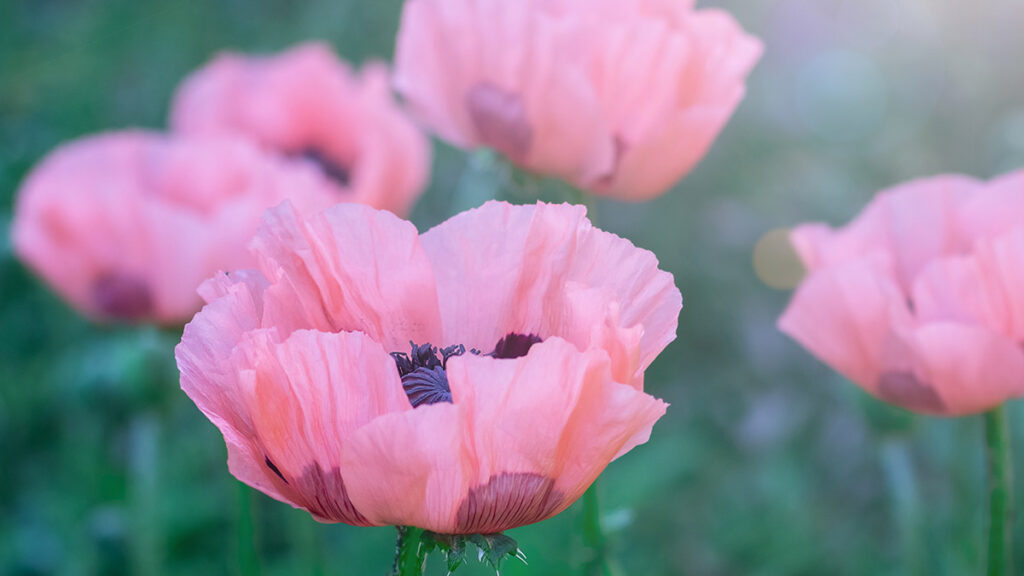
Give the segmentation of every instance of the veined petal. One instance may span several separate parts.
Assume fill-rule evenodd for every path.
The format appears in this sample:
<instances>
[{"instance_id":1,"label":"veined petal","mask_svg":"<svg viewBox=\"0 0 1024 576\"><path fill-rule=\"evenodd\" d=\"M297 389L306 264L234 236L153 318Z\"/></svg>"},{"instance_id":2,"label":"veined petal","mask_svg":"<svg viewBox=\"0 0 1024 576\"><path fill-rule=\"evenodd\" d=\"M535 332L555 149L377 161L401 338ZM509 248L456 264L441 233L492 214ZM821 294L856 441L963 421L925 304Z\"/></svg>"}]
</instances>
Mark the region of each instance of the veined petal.
<instances>
[{"instance_id":1,"label":"veined petal","mask_svg":"<svg viewBox=\"0 0 1024 576\"><path fill-rule=\"evenodd\" d=\"M608 344L612 357L634 357L636 365L615 376L630 383L675 336L682 298L670 274L659 270L655 256L616 236L592 228L582 207L543 204L521 207L495 202L462 214L425 233L421 239L437 275L446 339L487 351L507 333L536 334L542 337L563 336L581 349ZM614 320L614 330L595 333L593 328ZM632 335L634 328L641 330L639 340ZM608 339L619 332L622 338Z\"/></svg>"},{"instance_id":2,"label":"veined petal","mask_svg":"<svg viewBox=\"0 0 1024 576\"><path fill-rule=\"evenodd\" d=\"M292 207L285 205L268 212L263 227L252 244L263 271L273 284L266 292L265 324L287 331L310 327L325 331L363 331L389 351L406 350L410 339L418 342L439 341L440 323L436 288L429 261L420 245L416 228L390 213L352 204L339 204L320 214L307 219L301 219Z\"/></svg>"}]
</instances>

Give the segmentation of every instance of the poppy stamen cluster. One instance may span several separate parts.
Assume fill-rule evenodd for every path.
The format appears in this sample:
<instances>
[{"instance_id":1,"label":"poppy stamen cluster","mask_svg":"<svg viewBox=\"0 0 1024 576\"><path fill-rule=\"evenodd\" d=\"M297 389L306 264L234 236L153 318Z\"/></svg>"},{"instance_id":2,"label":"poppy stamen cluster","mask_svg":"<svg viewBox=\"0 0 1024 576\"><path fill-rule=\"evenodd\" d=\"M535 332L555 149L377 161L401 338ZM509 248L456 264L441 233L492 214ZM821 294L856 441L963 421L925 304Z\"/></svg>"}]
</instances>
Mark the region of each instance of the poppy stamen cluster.
<instances>
[{"instance_id":1,"label":"poppy stamen cluster","mask_svg":"<svg viewBox=\"0 0 1024 576\"><path fill-rule=\"evenodd\" d=\"M390 353L396 364L403 387L413 408L426 404L433 404L442 402L451 403L452 398L446 370L449 358L465 355L466 346L459 344L440 349L428 343L419 346L410 340L411 354L399 352ZM512 359L525 356L533 345L544 340L535 334L509 333L498 341L493 351L485 354L476 349L469 350L472 354L492 357L499 359Z\"/></svg>"}]
</instances>

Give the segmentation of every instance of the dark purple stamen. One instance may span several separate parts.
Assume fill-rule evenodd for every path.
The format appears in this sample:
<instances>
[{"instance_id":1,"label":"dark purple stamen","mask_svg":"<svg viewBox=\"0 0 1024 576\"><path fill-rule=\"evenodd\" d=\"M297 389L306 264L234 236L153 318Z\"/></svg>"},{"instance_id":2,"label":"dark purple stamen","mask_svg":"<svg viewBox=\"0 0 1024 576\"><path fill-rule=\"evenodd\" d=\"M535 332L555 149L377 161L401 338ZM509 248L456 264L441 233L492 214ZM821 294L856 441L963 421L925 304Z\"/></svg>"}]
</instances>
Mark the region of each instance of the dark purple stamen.
<instances>
[{"instance_id":1,"label":"dark purple stamen","mask_svg":"<svg viewBox=\"0 0 1024 576\"><path fill-rule=\"evenodd\" d=\"M446 370L448 359L466 354L466 346L459 344L440 349L428 343L421 345L410 342L411 350L409 354L398 352L391 353L399 373L403 388L414 408L424 404L433 404L443 402L452 403L452 397ZM485 354L476 349L470 350L471 354L489 356L500 359L511 359L525 356L533 345L543 341L539 336L532 334L509 333L498 342L492 352Z\"/></svg>"},{"instance_id":2,"label":"dark purple stamen","mask_svg":"<svg viewBox=\"0 0 1024 576\"><path fill-rule=\"evenodd\" d=\"M307 147L295 155L315 164L322 170L323 174L341 186L346 188L350 185L351 177L349 169L330 158L320 150L314 147Z\"/></svg>"},{"instance_id":3,"label":"dark purple stamen","mask_svg":"<svg viewBox=\"0 0 1024 576\"><path fill-rule=\"evenodd\" d=\"M443 402L451 403L452 399L446 372L446 365L449 358L462 355L466 351L464 345L454 345L440 350L430 344L418 345L410 341L411 354L395 352L391 354L395 361L405 392L414 408L424 404L433 404Z\"/></svg>"}]
</instances>

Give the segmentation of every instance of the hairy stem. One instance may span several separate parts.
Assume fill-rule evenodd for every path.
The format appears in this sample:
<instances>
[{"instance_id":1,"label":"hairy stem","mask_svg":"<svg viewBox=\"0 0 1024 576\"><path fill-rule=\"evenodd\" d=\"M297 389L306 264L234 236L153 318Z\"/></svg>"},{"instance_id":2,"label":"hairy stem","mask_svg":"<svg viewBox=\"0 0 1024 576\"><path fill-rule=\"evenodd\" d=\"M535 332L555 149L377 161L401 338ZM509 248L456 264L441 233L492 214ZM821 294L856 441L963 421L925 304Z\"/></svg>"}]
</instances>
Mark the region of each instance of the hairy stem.
<instances>
[{"instance_id":1,"label":"hairy stem","mask_svg":"<svg viewBox=\"0 0 1024 576\"><path fill-rule=\"evenodd\" d=\"M421 554L420 545L422 530L412 527L397 526L398 534L396 543L395 558L390 576L422 576L425 562L425 554Z\"/></svg>"},{"instance_id":2,"label":"hairy stem","mask_svg":"<svg viewBox=\"0 0 1024 576\"><path fill-rule=\"evenodd\" d=\"M607 556L607 540L600 523L600 511L597 482L594 482L584 495L582 501L582 528L583 544L589 554L583 568L583 576L609 576L611 572Z\"/></svg>"}]
</instances>

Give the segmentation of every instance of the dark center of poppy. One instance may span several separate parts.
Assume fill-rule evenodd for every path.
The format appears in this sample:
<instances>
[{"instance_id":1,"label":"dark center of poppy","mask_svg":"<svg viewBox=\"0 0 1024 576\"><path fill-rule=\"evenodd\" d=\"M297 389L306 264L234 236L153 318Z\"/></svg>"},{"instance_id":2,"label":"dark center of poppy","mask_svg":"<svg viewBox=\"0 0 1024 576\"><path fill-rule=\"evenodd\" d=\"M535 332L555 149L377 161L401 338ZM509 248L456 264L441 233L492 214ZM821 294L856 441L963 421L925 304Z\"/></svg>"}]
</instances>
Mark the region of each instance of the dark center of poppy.
<instances>
[{"instance_id":1,"label":"dark center of poppy","mask_svg":"<svg viewBox=\"0 0 1024 576\"><path fill-rule=\"evenodd\" d=\"M152 313L155 307L153 295L144 279L135 275L124 273L107 273L96 278L92 286L92 297L98 309L109 318L117 320L134 320L142 318Z\"/></svg>"},{"instance_id":2,"label":"dark center of poppy","mask_svg":"<svg viewBox=\"0 0 1024 576\"><path fill-rule=\"evenodd\" d=\"M319 149L315 147L308 147L299 151L296 156L316 164L320 168L324 175L341 186L346 188L350 185L351 177L349 168L336 162Z\"/></svg>"},{"instance_id":3,"label":"dark center of poppy","mask_svg":"<svg viewBox=\"0 0 1024 576\"><path fill-rule=\"evenodd\" d=\"M466 348L463 344L454 345L440 349L428 343L421 345L410 342L411 350L409 354L398 352L391 353L401 378L403 388L414 408L424 404L433 404L443 402L452 403L452 397L446 371L447 362L450 358L466 354ZM493 351L485 354L474 348L469 352L475 355L489 356L500 359L511 359L525 356L533 345L542 342L541 338L533 334L509 333L498 341Z\"/></svg>"}]
</instances>

